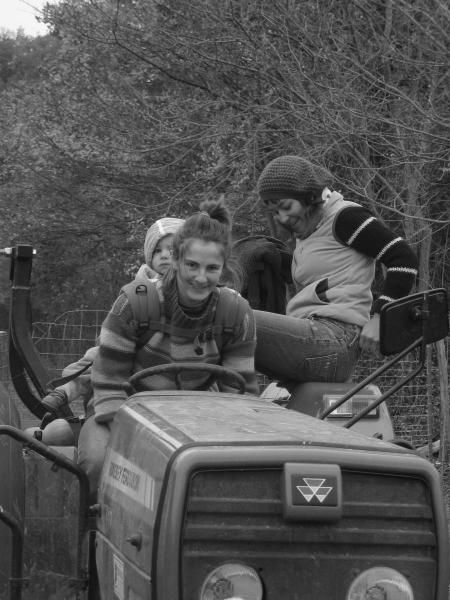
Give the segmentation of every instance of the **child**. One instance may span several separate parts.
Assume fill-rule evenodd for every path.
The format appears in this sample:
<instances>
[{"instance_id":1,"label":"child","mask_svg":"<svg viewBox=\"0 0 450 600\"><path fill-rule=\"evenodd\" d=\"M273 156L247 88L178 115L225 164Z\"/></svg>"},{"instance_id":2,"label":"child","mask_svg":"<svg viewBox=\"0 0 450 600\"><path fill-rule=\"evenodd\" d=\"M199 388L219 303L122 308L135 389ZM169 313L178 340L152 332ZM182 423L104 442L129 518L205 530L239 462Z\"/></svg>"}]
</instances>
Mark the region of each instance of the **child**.
<instances>
[{"instance_id":1,"label":"child","mask_svg":"<svg viewBox=\"0 0 450 600\"><path fill-rule=\"evenodd\" d=\"M69 405L76 399L82 400L85 411L89 400L92 396L91 371L90 367L98 351L98 345L88 349L82 358L64 368L62 375L66 377L82 371L82 373L67 383L58 387L41 400L47 411L58 417L70 417L72 413ZM167 217L158 220L148 229L144 244L144 253L145 263L141 265L136 276L136 280L156 280L162 277L168 270L172 263L172 246L174 234L180 226L184 223L183 219Z\"/></svg>"}]
</instances>

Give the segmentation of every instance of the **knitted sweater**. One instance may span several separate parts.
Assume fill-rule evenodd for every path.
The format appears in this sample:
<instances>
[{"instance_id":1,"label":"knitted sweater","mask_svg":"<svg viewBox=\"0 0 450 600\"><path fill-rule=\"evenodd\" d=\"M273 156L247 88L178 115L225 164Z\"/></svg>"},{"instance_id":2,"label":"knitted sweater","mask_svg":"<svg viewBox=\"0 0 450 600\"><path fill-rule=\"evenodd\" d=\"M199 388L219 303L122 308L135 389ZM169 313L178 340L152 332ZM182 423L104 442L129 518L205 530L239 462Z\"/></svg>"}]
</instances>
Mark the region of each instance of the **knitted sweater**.
<instances>
[{"instance_id":1,"label":"knitted sweater","mask_svg":"<svg viewBox=\"0 0 450 600\"><path fill-rule=\"evenodd\" d=\"M127 397L124 385L132 374L149 367L171 363L187 362L200 365L204 363L217 364L236 371L245 378L247 393L258 394L258 388L254 366L254 356L256 341L253 314L246 300L229 288L217 288L210 296L199 314L184 309L179 305L176 280L156 284L163 307L154 307L165 327L165 331L156 331L143 348L138 348L137 326L127 296L123 293L119 295L101 328L99 350L92 368L92 382L94 390L94 409L97 422L109 422ZM208 330L214 325L219 292L222 296L221 302L226 302L225 313L229 319L228 323L236 324L235 332L227 338L223 335L208 335ZM180 380L182 388L187 390L202 389L208 378L200 369L198 373L181 373ZM143 380L142 384L149 389L177 389L172 375L162 374ZM182 336L182 331L187 329L205 332L194 341ZM224 391L234 389L221 383L219 388Z\"/></svg>"},{"instance_id":2,"label":"knitted sweater","mask_svg":"<svg viewBox=\"0 0 450 600\"><path fill-rule=\"evenodd\" d=\"M362 326L369 320L372 303L371 286L377 260L384 264L387 270L382 293L373 305L373 310L378 313L383 304L406 295L410 292L417 273L417 259L409 246L402 238L395 235L367 210L355 203L344 201L340 194L333 192L325 206L323 216L315 231L305 239L297 241L292 264L292 274L297 293L288 304L286 312L289 316L302 317L318 316L332 318Z\"/></svg>"}]
</instances>

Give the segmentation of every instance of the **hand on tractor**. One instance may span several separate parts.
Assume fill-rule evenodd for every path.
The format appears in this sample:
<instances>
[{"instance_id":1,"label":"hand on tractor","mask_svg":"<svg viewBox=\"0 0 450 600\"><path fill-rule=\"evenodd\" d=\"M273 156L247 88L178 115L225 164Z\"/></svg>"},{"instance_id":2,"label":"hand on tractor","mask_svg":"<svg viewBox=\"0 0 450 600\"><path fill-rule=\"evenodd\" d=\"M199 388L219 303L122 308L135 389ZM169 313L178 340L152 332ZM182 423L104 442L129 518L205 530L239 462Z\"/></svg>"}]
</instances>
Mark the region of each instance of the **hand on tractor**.
<instances>
[{"instance_id":1,"label":"hand on tractor","mask_svg":"<svg viewBox=\"0 0 450 600\"><path fill-rule=\"evenodd\" d=\"M361 332L360 337L359 343L362 350L373 354L378 355L379 353L380 327L380 315L376 312L367 323L363 327Z\"/></svg>"}]
</instances>

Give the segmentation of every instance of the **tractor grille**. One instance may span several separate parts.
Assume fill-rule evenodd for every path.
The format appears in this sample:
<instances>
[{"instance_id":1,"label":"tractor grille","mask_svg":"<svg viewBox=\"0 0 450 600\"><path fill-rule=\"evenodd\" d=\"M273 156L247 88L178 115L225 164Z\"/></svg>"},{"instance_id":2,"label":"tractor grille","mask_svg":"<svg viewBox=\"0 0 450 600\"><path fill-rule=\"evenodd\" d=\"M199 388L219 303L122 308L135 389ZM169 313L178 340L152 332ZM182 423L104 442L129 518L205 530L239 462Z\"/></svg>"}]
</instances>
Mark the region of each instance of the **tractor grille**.
<instances>
[{"instance_id":1,"label":"tractor grille","mask_svg":"<svg viewBox=\"0 0 450 600\"><path fill-rule=\"evenodd\" d=\"M212 569L225 562L237 561L250 565L259 572L265 588L265 600L344 600L350 584L361 570L379 565L395 568L408 577L413 588L415 600L431 600L437 573L437 551L430 497L425 482L417 478L366 472L343 471L343 516L337 523L305 522L288 522L283 519L281 489L282 470L278 469L230 470L197 471L192 475L186 508L181 553L183 600L197 600L203 580Z\"/></svg>"}]
</instances>

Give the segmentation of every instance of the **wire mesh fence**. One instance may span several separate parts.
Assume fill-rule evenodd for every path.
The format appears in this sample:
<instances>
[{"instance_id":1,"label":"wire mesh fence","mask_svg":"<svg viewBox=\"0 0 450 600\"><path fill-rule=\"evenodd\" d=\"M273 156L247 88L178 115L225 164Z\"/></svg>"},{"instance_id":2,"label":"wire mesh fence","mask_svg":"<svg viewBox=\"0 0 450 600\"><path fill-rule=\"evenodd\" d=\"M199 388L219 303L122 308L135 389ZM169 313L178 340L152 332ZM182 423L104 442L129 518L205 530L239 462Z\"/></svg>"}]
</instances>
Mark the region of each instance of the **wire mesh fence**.
<instances>
[{"instance_id":1,"label":"wire mesh fence","mask_svg":"<svg viewBox=\"0 0 450 600\"><path fill-rule=\"evenodd\" d=\"M78 310L64 313L52 323L38 322L33 323L32 335L35 346L52 376L58 377L64 367L82 357L88 348L94 345L107 312L100 310Z\"/></svg>"},{"instance_id":2,"label":"wire mesh fence","mask_svg":"<svg viewBox=\"0 0 450 600\"><path fill-rule=\"evenodd\" d=\"M60 377L63 368L82 357L88 348L94 345L104 319L107 313L101 310L78 310L64 313L53 322L35 322L32 326L32 338L36 349L41 357L51 379ZM8 357L8 332L0 332L0 381L6 388L12 397L17 397L10 375ZM37 420L21 401L17 400L17 404L22 421L22 426L27 427ZM74 402L71 407L75 414L82 414L83 410L82 403ZM33 388L32 381L28 381L32 390Z\"/></svg>"},{"instance_id":3,"label":"wire mesh fence","mask_svg":"<svg viewBox=\"0 0 450 600\"><path fill-rule=\"evenodd\" d=\"M440 437L440 397L438 389L439 373L437 365L432 365L429 373L426 368L413 379L400 388L396 393L387 400L396 436L410 443L415 447L424 445ZM399 381L403 379L414 370L417 365L417 360L413 357L409 357L397 363L379 377L375 382L383 393ZM375 361L368 357L363 357L358 363L354 377L355 381L361 381L377 368L383 364L383 360ZM434 383L431 395L428 386L431 379Z\"/></svg>"}]
</instances>

